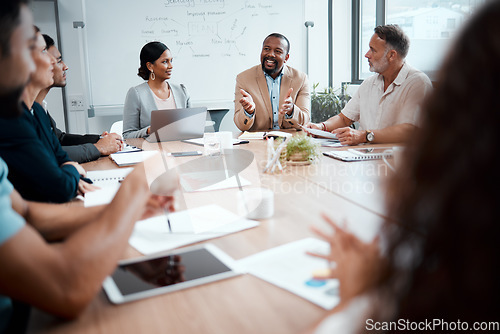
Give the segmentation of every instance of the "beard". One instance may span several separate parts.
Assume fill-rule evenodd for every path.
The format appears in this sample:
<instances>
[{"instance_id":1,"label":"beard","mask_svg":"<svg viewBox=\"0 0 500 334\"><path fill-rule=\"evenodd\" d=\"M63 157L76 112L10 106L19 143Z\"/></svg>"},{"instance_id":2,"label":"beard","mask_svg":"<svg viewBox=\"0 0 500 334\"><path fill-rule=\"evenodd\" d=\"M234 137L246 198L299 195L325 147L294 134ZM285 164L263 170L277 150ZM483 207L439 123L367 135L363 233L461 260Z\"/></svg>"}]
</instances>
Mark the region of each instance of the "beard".
<instances>
[{"instance_id":1,"label":"beard","mask_svg":"<svg viewBox=\"0 0 500 334\"><path fill-rule=\"evenodd\" d=\"M24 90L24 86L20 86L10 91L5 94L0 94L0 109L1 107L0 117L5 118L14 118L18 117L22 114L21 97Z\"/></svg>"},{"instance_id":2,"label":"beard","mask_svg":"<svg viewBox=\"0 0 500 334\"><path fill-rule=\"evenodd\" d=\"M271 58L265 57L262 62L261 65L263 71L269 75L270 75L274 74L278 72L278 68L277 63L276 63L274 68L270 69L269 69L265 67L265 63L267 59L274 60Z\"/></svg>"}]
</instances>

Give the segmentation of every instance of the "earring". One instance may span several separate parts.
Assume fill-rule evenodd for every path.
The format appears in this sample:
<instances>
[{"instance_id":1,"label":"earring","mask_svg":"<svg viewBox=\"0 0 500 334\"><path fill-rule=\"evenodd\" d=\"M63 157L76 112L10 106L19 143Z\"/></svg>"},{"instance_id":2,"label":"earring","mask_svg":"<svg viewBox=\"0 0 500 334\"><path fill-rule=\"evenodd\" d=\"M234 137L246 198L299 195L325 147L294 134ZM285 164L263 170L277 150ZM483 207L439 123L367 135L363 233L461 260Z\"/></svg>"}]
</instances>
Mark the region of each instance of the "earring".
<instances>
[{"instance_id":1,"label":"earring","mask_svg":"<svg viewBox=\"0 0 500 334\"><path fill-rule=\"evenodd\" d=\"M155 75L153 71L151 71L151 75L150 76L151 80L155 80Z\"/></svg>"}]
</instances>

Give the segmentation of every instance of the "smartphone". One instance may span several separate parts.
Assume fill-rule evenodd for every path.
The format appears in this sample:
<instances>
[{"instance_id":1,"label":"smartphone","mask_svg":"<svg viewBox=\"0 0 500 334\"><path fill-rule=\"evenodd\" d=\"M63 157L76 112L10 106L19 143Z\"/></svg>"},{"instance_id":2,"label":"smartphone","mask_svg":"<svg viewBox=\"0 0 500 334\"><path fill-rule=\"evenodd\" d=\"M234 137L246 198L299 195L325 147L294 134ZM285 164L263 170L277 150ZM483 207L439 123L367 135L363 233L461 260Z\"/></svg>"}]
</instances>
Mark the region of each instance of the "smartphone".
<instances>
[{"instance_id":1,"label":"smartphone","mask_svg":"<svg viewBox=\"0 0 500 334\"><path fill-rule=\"evenodd\" d=\"M174 157L180 157L193 156L202 155L202 152L200 151L188 151L186 152L173 152L170 154Z\"/></svg>"}]
</instances>

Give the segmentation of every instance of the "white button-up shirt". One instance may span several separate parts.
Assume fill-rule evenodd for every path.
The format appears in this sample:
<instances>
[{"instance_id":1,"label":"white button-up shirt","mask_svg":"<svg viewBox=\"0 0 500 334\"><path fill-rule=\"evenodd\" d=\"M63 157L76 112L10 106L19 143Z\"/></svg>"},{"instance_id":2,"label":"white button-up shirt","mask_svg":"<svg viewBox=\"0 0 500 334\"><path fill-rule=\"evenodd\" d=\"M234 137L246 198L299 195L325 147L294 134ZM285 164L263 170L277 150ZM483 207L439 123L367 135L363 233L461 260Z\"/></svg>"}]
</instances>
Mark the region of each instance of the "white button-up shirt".
<instances>
[{"instance_id":1,"label":"white button-up shirt","mask_svg":"<svg viewBox=\"0 0 500 334\"><path fill-rule=\"evenodd\" d=\"M413 68L405 63L398 74L395 80L388 86L384 93L384 81L383 76L379 74L371 76L362 83L353 97L343 109L342 114L353 121L359 121L361 130L372 130L381 129L398 124L409 123L418 126L420 109L422 103L425 97L432 89L432 85L429 79L424 73Z\"/></svg>"}]
</instances>

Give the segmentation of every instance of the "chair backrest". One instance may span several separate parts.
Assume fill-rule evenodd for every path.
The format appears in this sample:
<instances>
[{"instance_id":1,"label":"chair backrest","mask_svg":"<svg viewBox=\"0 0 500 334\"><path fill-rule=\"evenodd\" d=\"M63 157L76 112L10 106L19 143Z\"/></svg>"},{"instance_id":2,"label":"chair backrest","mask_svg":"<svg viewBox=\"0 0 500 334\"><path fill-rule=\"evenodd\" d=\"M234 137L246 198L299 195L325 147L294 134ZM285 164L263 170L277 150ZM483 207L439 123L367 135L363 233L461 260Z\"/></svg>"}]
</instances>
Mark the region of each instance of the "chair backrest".
<instances>
[{"instance_id":1,"label":"chair backrest","mask_svg":"<svg viewBox=\"0 0 500 334\"><path fill-rule=\"evenodd\" d=\"M121 137L123 130L123 121L117 121L112 124L112 125L109 132L112 133L116 133L120 135Z\"/></svg>"}]
</instances>

